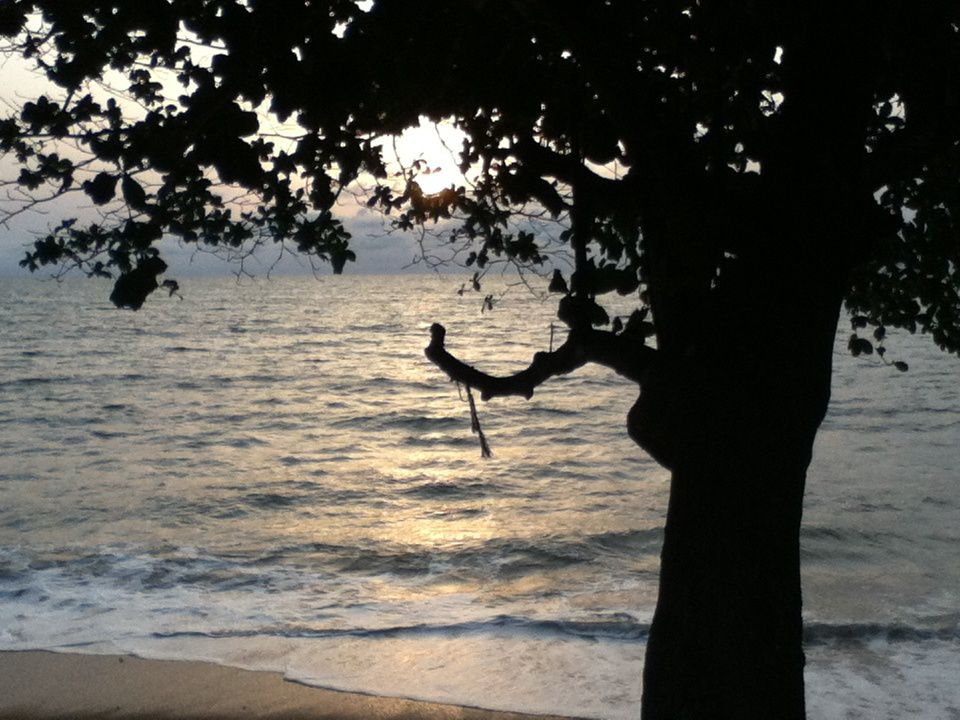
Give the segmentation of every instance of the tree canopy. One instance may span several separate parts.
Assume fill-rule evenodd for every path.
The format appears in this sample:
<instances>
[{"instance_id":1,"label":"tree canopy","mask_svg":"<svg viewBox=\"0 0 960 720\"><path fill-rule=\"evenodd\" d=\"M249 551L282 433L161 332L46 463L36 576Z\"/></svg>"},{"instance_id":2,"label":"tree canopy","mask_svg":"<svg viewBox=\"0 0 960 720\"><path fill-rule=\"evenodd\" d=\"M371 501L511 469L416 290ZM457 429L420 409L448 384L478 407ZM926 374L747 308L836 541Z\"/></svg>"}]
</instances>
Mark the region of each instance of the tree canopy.
<instances>
[{"instance_id":1,"label":"tree canopy","mask_svg":"<svg viewBox=\"0 0 960 720\"><path fill-rule=\"evenodd\" d=\"M100 223L64 223L38 242L24 261L30 269L68 261L93 274L130 273L155 255L154 243L166 235L216 247L260 240L287 242L340 268L353 257L347 232L332 210L336 197L360 177L371 177L369 203L395 214L399 227L452 216L460 220L448 241L472 240L478 267L497 255L537 262L538 237L507 225L512 211L532 203L553 216L570 215L568 238L579 254L573 288L591 322L603 320L591 300L609 289L632 293L664 264L683 281L684 314L700 312L727 267L755 256L766 262L811 250L820 234L844 239L820 248L836 267L855 268L847 295L849 307L876 324L927 330L944 349L960 350L957 227L960 124L958 11L954 3L844 3L842 8L745 3L588 2L573 4L490 0L450 3L409 0L298 2L291 0L147 0L134 4L102 1L12 0L0 8L4 49L37 64L54 90L24 101L0 122L0 149L19 163L19 174L5 183L23 204L56 194L80 193L109 211ZM475 184L429 195L418 191L414 169L405 188L391 182L379 140L416 124L421 116L450 120L466 132L461 166L479 168ZM783 227L798 222L809 228L809 248L784 248ZM659 331L670 336L668 291L654 287ZM135 292L124 304L138 306L144 297ZM791 217L805 208L821 217Z\"/></svg>"}]
</instances>

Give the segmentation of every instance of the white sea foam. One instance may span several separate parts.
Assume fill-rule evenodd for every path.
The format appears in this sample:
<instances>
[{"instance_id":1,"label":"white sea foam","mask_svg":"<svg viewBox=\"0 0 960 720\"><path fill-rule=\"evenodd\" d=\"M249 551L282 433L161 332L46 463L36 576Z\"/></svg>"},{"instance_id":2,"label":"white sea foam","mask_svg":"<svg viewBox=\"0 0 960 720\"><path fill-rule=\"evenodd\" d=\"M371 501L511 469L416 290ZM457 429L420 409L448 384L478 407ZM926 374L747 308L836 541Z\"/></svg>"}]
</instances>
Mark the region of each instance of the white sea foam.
<instances>
[{"instance_id":1,"label":"white sea foam","mask_svg":"<svg viewBox=\"0 0 960 720\"><path fill-rule=\"evenodd\" d=\"M521 635L491 632L443 636L388 638L174 638L104 643L83 648L83 652L104 653L126 652L149 658L203 660L246 669L281 672L289 679L313 686L498 709L614 720L637 720L639 714L644 643ZM960 715L960 685L955 681L960 664L960 645L954 641L831 643L807 648L807 704L809 720L901 720L908 717L929 720L952 720Z\"/></svg>"}]
</instances>

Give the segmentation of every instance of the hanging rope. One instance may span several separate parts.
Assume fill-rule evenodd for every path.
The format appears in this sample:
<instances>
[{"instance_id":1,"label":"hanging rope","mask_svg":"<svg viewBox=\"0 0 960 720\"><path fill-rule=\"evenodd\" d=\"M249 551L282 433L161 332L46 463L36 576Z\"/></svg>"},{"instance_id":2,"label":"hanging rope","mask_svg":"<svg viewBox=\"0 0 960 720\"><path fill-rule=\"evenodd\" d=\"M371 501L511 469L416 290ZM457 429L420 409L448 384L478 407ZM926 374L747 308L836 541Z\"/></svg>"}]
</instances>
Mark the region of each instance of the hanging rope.
<instances>
[{"instance_id":1,"label":"hanging rope","mask_svg":"<svg viewBox=\"0 0 960 720\"><path fill-rule=\"evenodd\" d=\"M491 451L481 427L480 424L475 402L470 386L466 386L467 399L469 404L471 419L471 428L472 432L478 435L481 449L481 454L482 458L488 458L492 457Z\"/></svg>"}]
</instances>

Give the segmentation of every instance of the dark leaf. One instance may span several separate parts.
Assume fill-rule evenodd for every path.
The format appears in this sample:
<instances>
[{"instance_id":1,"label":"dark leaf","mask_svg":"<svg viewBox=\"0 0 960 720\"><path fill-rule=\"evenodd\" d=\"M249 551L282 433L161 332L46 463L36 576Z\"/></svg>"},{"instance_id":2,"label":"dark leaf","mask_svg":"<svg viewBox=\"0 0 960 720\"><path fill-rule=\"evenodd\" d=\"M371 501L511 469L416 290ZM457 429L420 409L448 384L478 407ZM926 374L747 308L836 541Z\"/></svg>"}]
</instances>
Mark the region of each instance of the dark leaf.
<instances>
[{"instance_id":1,"label":"dark leaf","mask_svg":"<svg viewBox=\"0 0 960 720\"><path fill-rule=\"evenodd\" d=\"M559 269L554 269L552 277L548 287L548 292L559 293L563 293L565 294L569 292L567 284Z\"/></svg>"},{"instance_id":2,"label":"dark leaf","mask_svg":"<svg viewBox=\"0 0 960 720\"><path fill-rule=\"evenodd\" d=\"M10 37L19 33L26 19L26 14L22 8L8 2L0 5L0 36Z\"/></svg>"},{"instance_id":3,"label":"dark leaf","mask_svg":"<svg viewBox=\"0 0 960 720\"><path fill-rule=\"evenodd\" d=\"M137 311L143 304L147 296L159 287L156 277L167 269L166 263L158 257L154 256L140 261L136 268L119 276L109 299L118 307L127 307Z\"/></svg>"},{"instance_id":4,"label":"dark leaf","mask_svg":"<svg viewBox=\"0 0 960 720\"><path fill-rule=\"evenodd\" d=\"M581 327L600 326L608 324L610 320L607 313L593 298L576 295L567 295L559 301L557 317L571 328Z\"/></svg>"},{"instance_id":5,"label":"dark leaf","mask_svg":"<svg viewBox=\"0 0 960 720\"><path fill-rule=\"evenodd\" d=\"M83 182L83 189L96 205L101 205L106 204L114 198L116 189L117 176L111 174L106 172L101 172L92 180Z\"/></svg>"},{"instance_id":6,"label":"dark leaf","mask_svg":"<svg viewBox=\"0 0 960 720\"><path fill-rule=\"evenodd\" d=\"M143 210L146 206L146 194L143 188L137 181L128 175L123 175L121 182L121 188L124 199L130 207L136 210Z\"/></svg>"},{"instance_id":7,"label":"dark leaf","mask_svg":"<svg viewBox=\"0 0 960 720\"><path fill-rule=\"evenodd\" d=\"M858 336L854 332L850 337L848 341L848 349L854 357L858 357L860 353L859 340Z\"/></svg>"}]
</instances>

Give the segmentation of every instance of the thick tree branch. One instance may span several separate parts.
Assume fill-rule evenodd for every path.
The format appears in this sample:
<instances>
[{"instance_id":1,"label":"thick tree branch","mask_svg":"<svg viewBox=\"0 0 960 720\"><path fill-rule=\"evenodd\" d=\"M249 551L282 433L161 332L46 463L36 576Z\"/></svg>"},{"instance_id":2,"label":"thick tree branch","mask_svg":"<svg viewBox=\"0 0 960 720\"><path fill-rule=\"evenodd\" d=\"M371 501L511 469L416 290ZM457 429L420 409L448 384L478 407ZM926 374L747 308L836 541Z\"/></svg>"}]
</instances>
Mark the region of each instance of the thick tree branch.
<instances>
[{"instance_id":1,"label":"thick tree branch","mask_svg":"<svg viewBox=\"0 0 960 720\"><path fill-rule=\"evenodd\" d=\"M451 355L444 347L446 328L436 323L431 326L431 340L425 351L427 358L454 380L479 391L484 401L494 397L517 395L529 399L533 394L535 388L554 376L566 374L592 361L610 368L624 377L638 383L656 355L656 350L645 346L637 339L604 331L592 330L571 331L566 341L554 351L536 353L529 367L511 376L495 377L482 372Z\"/></svg>"},{"instance_id":2,"label":"thick tree branch","mask_svg":"<svg viewBox=\"0 0 960 720\"><path fill-rule=\"evenodd\" d=\"M608 368L625 378L639 384L647 377L647 372L657 356L657 350L645 345L642 336L623 333L618 335L612 332L591 329L572 332L570 339L576 339L585 346L589 362L593 362Z\"/></svg>"},{"instance_id":3,"label":"thick tree branch","mask_svg":"<svg viewBox=\"0 0 960 720\"><path fill-rule=\"evenodd\" d=\"M619 179L604 177L588 169L577 156L557 152L543 145L531 136L523 136L516 139L508 151L521 159L525 167L540 177L552 177L567 185L577 185L584 196L589 196L591 207L597 212L608 212L622 207L626 203L632 202L636 189L630 185L635 176L628 171L627 175Z\"/></svg>"},{"instance_id":4,"label":"thick tree branch","mask_svg":"<svg viewBox=\"0 0 960 720\"><path fill-rule=\"evenodd\" d=\"M910 181L925 174L928 164L948 155L953 145L953 137L944 132L940 142L930 139L937 134L929 128L918 129L915 124L895 133L888 133L881 137L872 151L865 159L864 176L872 189L898 181Z\"/></svg>"}]
</instances>

